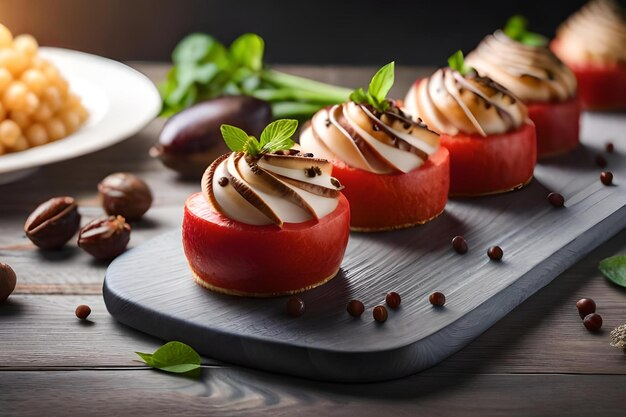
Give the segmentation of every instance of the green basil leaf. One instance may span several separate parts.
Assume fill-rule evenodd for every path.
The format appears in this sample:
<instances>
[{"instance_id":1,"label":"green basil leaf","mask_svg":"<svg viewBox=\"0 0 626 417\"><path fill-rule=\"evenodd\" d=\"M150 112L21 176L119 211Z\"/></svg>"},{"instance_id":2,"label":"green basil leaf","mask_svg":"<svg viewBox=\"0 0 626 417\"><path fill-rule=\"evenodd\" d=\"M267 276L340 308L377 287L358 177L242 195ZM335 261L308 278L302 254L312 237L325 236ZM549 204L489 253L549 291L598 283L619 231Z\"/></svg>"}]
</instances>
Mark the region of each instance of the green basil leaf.
<instances>
[{"instance_id":1,"label":"green basil leaf","mask_svg":"<svg viewBox=\"0 0 626 417\"><path fill-rule=\"evenodd\" d=\"M241 129L237 127L225 124L221 124L220 129L221 133L226 144L232 152L236 152L245 151L246 144L249 140L249 137L247 133Z\"/></svg>"},{"instance_id":2,"label":"green basil leaf","mask_svg":"<svg viewBox=\"0 0 626 417\"><path fill-rule=\"evenodd\" d=\"M521 15L515 15L509 18L503 30L506 35L510 38L514 40L520 40L523 35L526 31L527 21L525 17Z\"/></svg>"},{"instance_id":3,"label":"green basil leaf","mask_svg":"<svg viewBox=\"0 0 626 417\"><path fill-rule=\"evenodd\" d=\"M195 63L199 62L207 56L212 49L221 44L214 38L206 34L200 33L192 33L179 42L172 54L172 60L177 65L186 62L191 62Z\"/></svg>"},{"instance_id":4,"label":"green basil leaf","mask_svg":"<svg viewBox=\"0 0 626 417\"><path fill-rule=\"evenodd\" d=\"M626 287L626 255L620 255L607 258L602 260L599 265L599 269L605 277L617 285L624 287Z\"/></svg>"},{"instance_id":5,"label":"green basil leaf","mask_svg":"<svg viewBox=\"0 0 626 417\"><path fill-rule=\"evenodd\" d=\"M298 125L298 121L293 119L280 119L282 120L277 120L269 124L262 132L260 138L260 144L263 150L267 147L273 147L277 143L282 142L286 139L290 139L295 134Z\"/></svg>"},{"instance_id":6,"label":"green basil leaf","mask_svg":"<svg viewBox=\"0 0 626 417\"><path fill-rule=\"evenodd\" d=\"M364 103L368 103L371 101L370 100L367 93L365 92L363 88L358 88L351 93L349 97L350 100L358 104Z\"/></svg>"},{"instance_id":7,"label":"green basil leaf","mask_svg":"<svg viewBox=\"0 0 626 417\"><path fill-rule=\"evenodd\" d=\"M248 33L240 36L231 43L230 50L231 58L237 63L254 71L260 71L263 65L264 45L263 39L257 35L252 33Z\"/></svg>"},{"instance_id":8,"label":"green basil leaf","mask_svg":"<svg viewBox=\"0 0 626 417\"><path fill-rule=\"evenodd\" d=\"M385 101L388 93L393 86L395 77L394 72L395 63L392 61L378 70L376 74L372 78L367 92L379 103Z\"/></svg>"},{"instance_id":9,"label":"green basil leaf","mask_svg":"<svg viewBox=\"0 0 626 417\"><path fill-rule=\"evenodd\" d=\"M181 342L173 341L167 343L159 348L152 354L136 352L148 366L168 372L179 373L186 373L194 370L200 368L200 356L193 348Z\"/></svg>"}]
</instances>

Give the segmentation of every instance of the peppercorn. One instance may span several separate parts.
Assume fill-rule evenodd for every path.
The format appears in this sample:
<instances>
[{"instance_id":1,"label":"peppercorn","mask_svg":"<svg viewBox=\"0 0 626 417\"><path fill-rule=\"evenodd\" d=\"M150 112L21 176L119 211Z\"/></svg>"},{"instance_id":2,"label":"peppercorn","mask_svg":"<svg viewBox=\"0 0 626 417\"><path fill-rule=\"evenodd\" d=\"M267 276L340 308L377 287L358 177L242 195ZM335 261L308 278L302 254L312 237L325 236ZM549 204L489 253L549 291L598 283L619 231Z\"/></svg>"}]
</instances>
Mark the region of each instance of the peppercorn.
<instances>
[{"instance_id":1,"label":"peppercorn","mask_svg":"<svg viewBox=\"0 0 626 417\"><path fill-rule=\"evenodd\" d=\"M596 304L593 299L587 298L581 298L576 304L581 319L583 319L588 315L596 312Z\"/></svg>"},{"instance_id":2,"label":"peppercorn","mask_svg":"<svg viewBox=\"0 0 626 417\"><path fill-rule=\"evenodd\" d=\"M348 303L347 308L347 312L353 317L360 317L364 311L364 305L361 301L357 300L352 300Z\"/></svg>"},{"instance_id":3,"label":"peppercorn","mask_svg":"<svg viewBox=\"0 0 626 417\"><path fill-rule=\"evenodd\" d=\"M488 249L487 254L490 259L495 261L499 261L502 259L503 255L503 250L498 246L493 246Z\"/></svg>"},{"instance_id":4,"label":"peppercorn","mask_svg":"<svg viewBox=\"0 0 626 417\"><path fill-rule=\"evenodd\" d=\"M555 207L560 208L564 206L564 201L565 203L564 197L560 193L552 192L548 194L547 198L550 204Z\"/></svg>"},{"instance_id":5,"label":"peppercorn","mask_svg":"<svg viewBox=\"0 0 626 417\"><path fill-rule=\"evenodd\" d=\"M602 326L602 318L599 314L595 313L591 313L585 317L583 322L585 327L590 331L594 332L599 331Z\"/></svg>"},{"instance_id":6,"label":"peppercorn","mask_svg":"<svg viewBox=\"0 0 626 417\"><path fill-rule=\"evenodd\" d=\"M394 309L399 307L401 302L401 296L396 292L388 292L385 299L386 303L390 308L394 308Z\"/></svg>"},{"instance_id":7,"label":"peppercorn","mask_svg":"<svg viewBox=\"0 0 626 417\"><path fill-rule=\"evenodd\" d=\"M89 316L91 312L91 308L89 306L85 305L80 305L76 307L75 313L76 317L82 320L85 320Z\"/></svg>"},{"instance_id":8,"label":"peppercorn","mask_svg":"<svg viewBox=\"0 0 626 417\"><path fill-rule=\"evenodd\" d=\"M301 298L297 297L292 297L287 300L286 308L287 314L293 317L299 317L304 313L305 309L305 303Z\"/></svg>"},{"instance_id":9,"label":"peppercorn","mask_svg":"<svg viewBox=\"0 0 626 417\"><path fill-rule=\"evenodd\" d=\"M455 236L452 240L452 246L457 253L461 254L465 254L468 250L468 245L466 241L463 236Z\"/></svg>"},{"instance_id":10,"label":"peppercorn","mask_svg":"<svg viewBox=\"0 0 626 417\"><path fill-rule=\"evenodd\" d=\"M446 298L444 294L440 292L435 292L431 294L430 293L429 299L430 303L434 306L440 307L444 305L446 301Z\"/></svg>"},{"instance_id":11,"label":"peppercorn","mask_svg":"<svg viewBox=\"0 0 626 417\"><path fill-rule=\"evenodd\" d=\"M380 305L377 306L373 308L373 317L376 322L381 323L385 322L388 318L388 314L387 310L384 306Z\"/></svg>"},{"instance_id":12,"label":"peppercorn","mask_svg":"<svg viewBox=\"0 0 626 417\"><path fill-rule=\"evenodd\" d=\"M600 179L603 184L607 186L608 186L612 185L613 177L613 176L612 172L608 171L603 171L600 176Z\"/></svg>"}]
</instances>

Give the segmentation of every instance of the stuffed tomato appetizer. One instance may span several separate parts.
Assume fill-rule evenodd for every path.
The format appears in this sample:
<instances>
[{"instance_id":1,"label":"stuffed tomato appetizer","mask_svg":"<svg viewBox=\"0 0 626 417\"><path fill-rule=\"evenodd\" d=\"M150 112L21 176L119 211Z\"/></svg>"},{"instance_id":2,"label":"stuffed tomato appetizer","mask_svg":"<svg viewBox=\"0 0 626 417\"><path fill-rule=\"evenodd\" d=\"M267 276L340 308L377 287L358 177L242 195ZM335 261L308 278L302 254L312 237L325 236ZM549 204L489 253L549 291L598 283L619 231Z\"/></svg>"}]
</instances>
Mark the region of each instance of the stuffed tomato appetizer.
<instances>
[{"instance_id":1,"label":"stuffed tomato appetizer","mask_svg":"<svg viewBox=\"0 0 626 417\"><path fill-rule=\"evenodd\" d=\"M202 192L191 195L185 203L183 222L183 247L194 278L201 285L209 289L227 294L258 297L283 295L301 292L325 283L337 274L348 242L350 217L348 200L340 193L342 186L339 181L331 176L332 165L324 159L311 157L291 148L294 144L291 138L297 127L296 120L279 120L269 125L262 133L259 140L232 126L222 125L222 134L232 152L215 160L206 171L202 180Z\"/></svg>"},{"instance_id":2,"label":"stuffed tomato appetizer","mask_svg":"<svg viewBox=\"0 0 626 417\"><path fill-rule=\"evenodd\" d=\"M520 188L531 181L537 157L535 126L528 116L527 107L508 90L489 78L480 76L464 64L462 52L458 52L449 59L450 67L440 69L427 79L417 80L409 91L405 101L405 106L408 112L440 134L441 143L450 152L450 194L460 196L474 196L501 193Z\"/></svg>"},{"instance_id":3,"label":"stuffed tomato appetizer","mask_svg":"<svg viewBox=\"0 0 626 417\"><path fill-rule=\"evenodd\" d=\"M528 109L528 116L534 122L536 130L538 157L544 157L559 154L572 150L579 145L580 105L577 96L577 86L575 74L547 47L547 39L540 35L526 31L526 20L520 16L513 16L504 29L487 36L467 58L466 63L480 74L487 76L505 87L525 103Z\"/></svg>"},{"instance_id":4,"label":"stuffed tomato appetizer","mask_svg":"<svg viewBox=\"0 0 626 417\"><path fill-rule=\"evenodd\" d=\"M302 149L332 161L333 174L345 187L344 193L350 204L352 231L379 231L403 228L425 223L437 217L445 208L449 187L449 158L447 150L440 146L438 135L427 128L425 124L413 121L395 102L387 99L386 95L393 83L393 62L384 67L374 76L367 92L360 88L351 95L349 102L323 109L316 113L299 138Z\"/></svg>"},{"instance_id":5,"label":"stuffed tomato appetizer","mask_svg":"<svg viewBox=\"0 0 626 417\"><path fill-rule=\"evenodd\" d=\"M626 9L615 0L592 0L567 20L558 28L556 37L551 44L553 50L573 71L577 77L579 95L583 108L591 110L609 110L626 109Z\"/></svg>"}]
</instances>

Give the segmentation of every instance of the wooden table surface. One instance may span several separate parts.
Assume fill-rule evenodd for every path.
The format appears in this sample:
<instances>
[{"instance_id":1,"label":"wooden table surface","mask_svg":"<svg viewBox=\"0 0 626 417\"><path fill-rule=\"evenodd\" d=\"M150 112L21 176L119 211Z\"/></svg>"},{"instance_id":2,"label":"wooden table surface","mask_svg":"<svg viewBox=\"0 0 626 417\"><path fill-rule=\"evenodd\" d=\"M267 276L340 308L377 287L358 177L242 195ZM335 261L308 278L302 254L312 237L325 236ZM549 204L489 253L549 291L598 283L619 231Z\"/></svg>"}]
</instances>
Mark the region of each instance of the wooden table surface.
<instances>
[{"instance_id":1,"label":"wooden table surface","mask_svg":"<svg viewBox=\"0 0 626 417\"><path fill-rule=\"evenodd\" d=\"M110 172L127 171L137 173L150 184L156 201L144 220L133 226L131 247L180 225L184 198L199 188L199 183L182 181L148 156L148 149L156 139L164 121L156 120L134 137L108 149L76 159L42 167L37 173L19 182L0 186L0 261L12 264L18 275L18 286L8 301L0 307L0 416L97 415L122 415L142 413L149 415L249 415L266 416L385 415L474 416L512 415L625 416L626 404L622 384L626 384L626 355L609 346L608 331L626 321L626 291L607 282L596 269L602 258L626 252L626 229L599 247L458 353L433 368L408 378L384 383L347 385L310 381L244 369L204 357L201 378L195 380L154 371L136 361L135 351L151 352L164 342L117 324L106 311L100 291L106 264L95 262L72 243L60 252L40 252L25 237L22 229L25 218L36 205L52 196L71 195L78 199L84 222L103 214L97 202L96 183ZM372 68L286 68L290 71L350 87L367 84ZM585 331L574 304L582 296L594 298L604 319L604 329L595 335ZM399 68L394 93L400 97L411 81L425 70ZM164 78L164 65L136 63L135 67L156 81ZM88 322L77 321L73 311L78 304L89 304L93 310Z\"/></svg>"}]
</instances>

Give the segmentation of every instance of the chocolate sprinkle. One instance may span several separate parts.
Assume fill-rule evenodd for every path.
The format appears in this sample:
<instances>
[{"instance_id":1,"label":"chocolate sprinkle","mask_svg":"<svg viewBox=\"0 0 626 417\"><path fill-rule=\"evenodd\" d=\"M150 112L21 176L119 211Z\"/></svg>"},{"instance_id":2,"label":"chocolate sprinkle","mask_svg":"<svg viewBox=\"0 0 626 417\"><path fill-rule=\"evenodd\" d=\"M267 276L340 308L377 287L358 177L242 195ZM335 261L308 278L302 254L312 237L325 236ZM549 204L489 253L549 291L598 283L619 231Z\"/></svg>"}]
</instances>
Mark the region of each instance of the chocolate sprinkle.
<instances>
[{"instance_id":1,"label":"chocolate sprinkle","mask_svg":"<svg viewBox=\"0 0 626 417\"><path fill-rule=\"evenodd\" d=\"M218 181L218 184L223 187L227 186L229 182L228 178L224 177L220 177Z\"/></svg>"}]
</instances>

